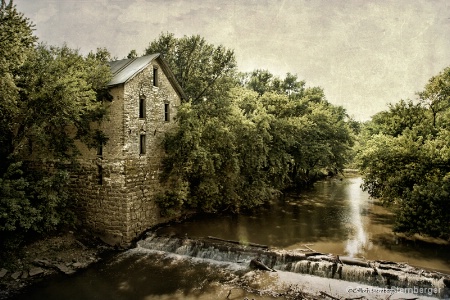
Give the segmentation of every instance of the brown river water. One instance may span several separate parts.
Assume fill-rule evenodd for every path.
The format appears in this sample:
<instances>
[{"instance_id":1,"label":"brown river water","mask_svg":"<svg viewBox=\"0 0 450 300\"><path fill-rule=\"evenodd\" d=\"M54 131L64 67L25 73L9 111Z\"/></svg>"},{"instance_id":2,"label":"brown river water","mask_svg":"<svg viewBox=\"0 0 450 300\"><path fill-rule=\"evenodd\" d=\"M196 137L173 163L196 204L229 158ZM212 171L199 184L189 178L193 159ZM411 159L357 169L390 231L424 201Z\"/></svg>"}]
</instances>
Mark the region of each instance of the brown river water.
<instances>
[{"instance_id":1,"label":"brown river water","mask_svg":"<svg viewBox=\"0 0 450 300\"><path fill-rule=\"evenodd\" d=\"M286 195L278 202L252 215L226 216L203 216L183 223L161 228L158 232L162 234L196 237L215 236L220 238L261 244L290 250L304 247L305 244L319 252L330 253L365 258L371 260L389 260L397 262L405 262L414 266L441 271L450 274L450 246L442 240L419 237L406 238L401 235L397 235L392 232L394 218L393 213L381 205L360 188L363 179L359 177L347 177L324 180L316 183L312 189L296 194Z\"/></svg>"},{"instance_id":2,"label":"brown river water","mask_svg":"<svg viewBox=\"0 0 450 300\"><path fill-rule=\"evenodd\" d=\"M333 178L317 182L310 190L283 195L280 199L252 214L242 215L201 215L177 224L161 227L155 233L159 235L198 238L213 236L219 238L266 245L275 248L291 250L309 247L317 251L373 260L385 260L408 263L413 266L450 274L450 246L442 240L417 237L409 238L394 234L392 230L394 215L386 208L381 206L360 188L363 179L351 176L342 178ZM146 300L171 299L275 299L274 292L283 291L294 284L305 290L324 290L338 297L350 297L364 296L368 299L386 299L386 295L380 294L378 298L374 293L371 298L366 294L347 294L346 287L353 283L281 271L274 273L260 273L248 270L248 263L216 261L209 256L193 257L138 247L116 255L73 276L58 277L41 283L14 299L141 299ZM406 298L401 294L396 294L389 299ZM272 292L256 293L255 289Z\"/></svg>"}]
</instances>

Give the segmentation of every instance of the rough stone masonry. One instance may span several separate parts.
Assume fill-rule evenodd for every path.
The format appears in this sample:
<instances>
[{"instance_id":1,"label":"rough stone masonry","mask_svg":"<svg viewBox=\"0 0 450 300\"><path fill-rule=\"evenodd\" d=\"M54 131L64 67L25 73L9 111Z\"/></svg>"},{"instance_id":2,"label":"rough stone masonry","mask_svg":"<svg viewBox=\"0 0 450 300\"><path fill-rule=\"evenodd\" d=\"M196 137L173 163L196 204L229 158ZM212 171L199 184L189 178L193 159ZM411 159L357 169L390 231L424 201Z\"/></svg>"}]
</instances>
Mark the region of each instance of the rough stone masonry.
<instances>
[{"instance_id":1,"label":"rough stone masonry","mask_svg":"<svg viewBox=\"0 0 450 300\"><path fill-rule=\"evenodd\" d=\"M104 101L109 111L108 118L99 125L110 140L98 149L91 149L79 144L82 154L79 171L73 173L71 180L71 190L78 204L80 218L84 225L111 245L127 246L146 229L167 220L160 218L160 211L155 201L155 195L163 189L159 181L162 160L164 153L161 143L164 133L175 124L173 120L182 99L186 99L183 92L166 63L159 54L111 62L113 77L109 84L112 101Z\"/></svg>"}]
</instances>

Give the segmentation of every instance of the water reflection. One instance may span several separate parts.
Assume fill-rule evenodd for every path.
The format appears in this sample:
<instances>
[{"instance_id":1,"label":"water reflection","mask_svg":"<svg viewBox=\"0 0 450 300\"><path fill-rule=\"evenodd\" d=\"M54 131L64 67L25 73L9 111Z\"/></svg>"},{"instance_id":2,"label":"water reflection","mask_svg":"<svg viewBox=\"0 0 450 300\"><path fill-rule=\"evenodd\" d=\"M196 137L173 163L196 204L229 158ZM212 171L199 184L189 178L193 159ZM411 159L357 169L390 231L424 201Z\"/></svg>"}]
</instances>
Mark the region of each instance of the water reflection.
<instances>
[{"instance_id":1,"label":"water reflection","mask_svg":"<svg viewBox=\"0 0 450 300\"><path fill-rule=\"evenodd\" d=\"M378 259L405 262L415 266L443 271L450 274L450 247L446 244L436 244L436 240L412 239L405 239L392 233L393 215L389 210L381 206L366 193L359 188L363 180L359 177L337 178L317 182L314 187L301 193L296 193L285 195L278 201L249 215L228 216L204 215L185 222L160 229L159 233L173 235L195 237L215 236L221 238L268 245L273 247L284 248L289 250L303 248L306 243L317 251L342 255L350 255L374 260Z\"/></svg>"},{"instance_id":2,"label":"water reflection","mask_svg":"<svg viewBox=\"0 0 450 300\"><path fill-rule=\"evenodd\" d=\"M251 215L230 216L204 215L182 223L162 228L158 232L170 235L197 237L214 236L226 239L246 241L288 249L304 248L306 243L319 252L360 256L375 260L380 259L408 263L415 266L443 271L450 274L450 247L446 244L424 239L405 239L392 233L393 216L391 212L380 205L360 189L361 178L344 178L320 181L310 190L288 195ZM106 262L101 263L72 277L63 277L43 282L28 292L14 299L76 300L83 299L143 299L147 300L174 299L242 299L246 298L263 299L272 299L272 297L249 293L244 289L237 289L235 285L237 277L241 281L239 265L230 268L191 258L170 257L160 254L140 253L137 248ZM299 284L305 277L297 274L278 272L274 273L284 278L293 276L289 283ZM308 281L304 286L318 287L324 279L318 281ZM272 282L268 281L261 289L274 289ZM332 290L327 281L322 290ZM345 288L341 281L333 289ZM255 287L255 281L251 277L249 286Z\"/></svg>"},{"instance_id":3,"label":"water reflection","mask_svg":"<svg viewBox=\"0 0 450 300\"><path fill-rule=\"evenodd\" d=\"M347 200L349 203L350 208L350 212L348 218L348 222L351 228L350 228L345 250L347 255L353 257L359 254L363 254L364 250L367 245L367 240L366 227L362 220L362 211L367 208L368 202L363 200L360 194L361 189L358 187L362 183L359 177L356 179L352 179L350 184L347 190L348 195Z\"/></svg>"}]
</instances>

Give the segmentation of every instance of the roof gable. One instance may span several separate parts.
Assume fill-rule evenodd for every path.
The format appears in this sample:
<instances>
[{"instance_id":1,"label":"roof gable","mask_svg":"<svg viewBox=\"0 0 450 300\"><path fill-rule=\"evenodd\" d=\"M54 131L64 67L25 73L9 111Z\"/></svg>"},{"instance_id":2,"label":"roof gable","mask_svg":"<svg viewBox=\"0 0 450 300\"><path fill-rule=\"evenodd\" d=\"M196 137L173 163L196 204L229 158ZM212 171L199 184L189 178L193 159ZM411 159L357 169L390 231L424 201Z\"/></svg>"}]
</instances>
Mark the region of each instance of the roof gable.
<instances>
[{"instance_id":1,"label":"roof gable","mask_svg":"<svg viewBox=\"0 0 450 300\"><path fill-rule=\"evenodd\" d=\"M125 83L147 67L154 60L158 60L159 63L164 72L176 91L183 100L188 100L185 94L168 65L159 53L149 55L136 58L126 59L115 61L109 62L109 63L113 77L108 84L108 86L113 86Z\"/></svg>"}]
</instances>

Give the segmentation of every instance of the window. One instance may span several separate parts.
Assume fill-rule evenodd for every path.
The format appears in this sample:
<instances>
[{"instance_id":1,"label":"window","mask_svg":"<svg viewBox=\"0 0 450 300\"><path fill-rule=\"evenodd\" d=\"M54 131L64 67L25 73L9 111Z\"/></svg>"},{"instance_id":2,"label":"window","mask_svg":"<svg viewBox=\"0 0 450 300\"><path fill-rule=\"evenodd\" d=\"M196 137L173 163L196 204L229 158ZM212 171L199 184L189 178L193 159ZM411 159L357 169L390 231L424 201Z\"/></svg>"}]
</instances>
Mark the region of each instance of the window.
<instances>
[{"instance_id":1,"label":"window","mask_svg":"<svg viewBox=\"0 0 450 300\"><path fill-rule=\"evenodd\" d=\"M140 97L139 102L139 118L144 119L146 116L146 101L145 97Z\"/></svg>"},{"instance_id":2,"label":"window","mask_svg":"<svg viewBox=\"0 0 450 300\"><path fill-rule=\"evenodd\" d=\"M145 138L146 138L145 134L141 134L140 137L140 154L145 154L146 152L146 143Z\"/></svg>"},{"instance_id":3,"label":"window","mask_svg":"<svg viewBox=\"0 0 450 300\"><path fill-rule=\"evenodd\" d=\"M158 85L158 68L154 67L153 70L153 86L157 87Z\"/></svg>"},{"instance_id":4,"label":"window","mask_svg":"<svg viewBox=\"0 0 450 300\"><path fill-rule=\"evenodd\" d=\"M169 103L165 103L164 106L164 120L167 122L171 121L170 120L170 108Z\"/></svg>"},{"instance_id":5,"label":"window","mask_svg":"<svg viewBox=\"0 0 450 300\"><path fill-rule=\"evenodd\" d=\"M103 185L103 167L100 165L98 165L98 178L97 176L98 183L99 185Z\"/></svg>"},{"instance_id":6,"label":"window","mask_svg":"<svg viewBox=\"0 0 450 300\"><path fill-rule=\"evenodd\" d=\"M98 144L97 151L97 156L102 156L103 154L103 146L101 143L99 146Z\"/></svg>"}]
</instances>

